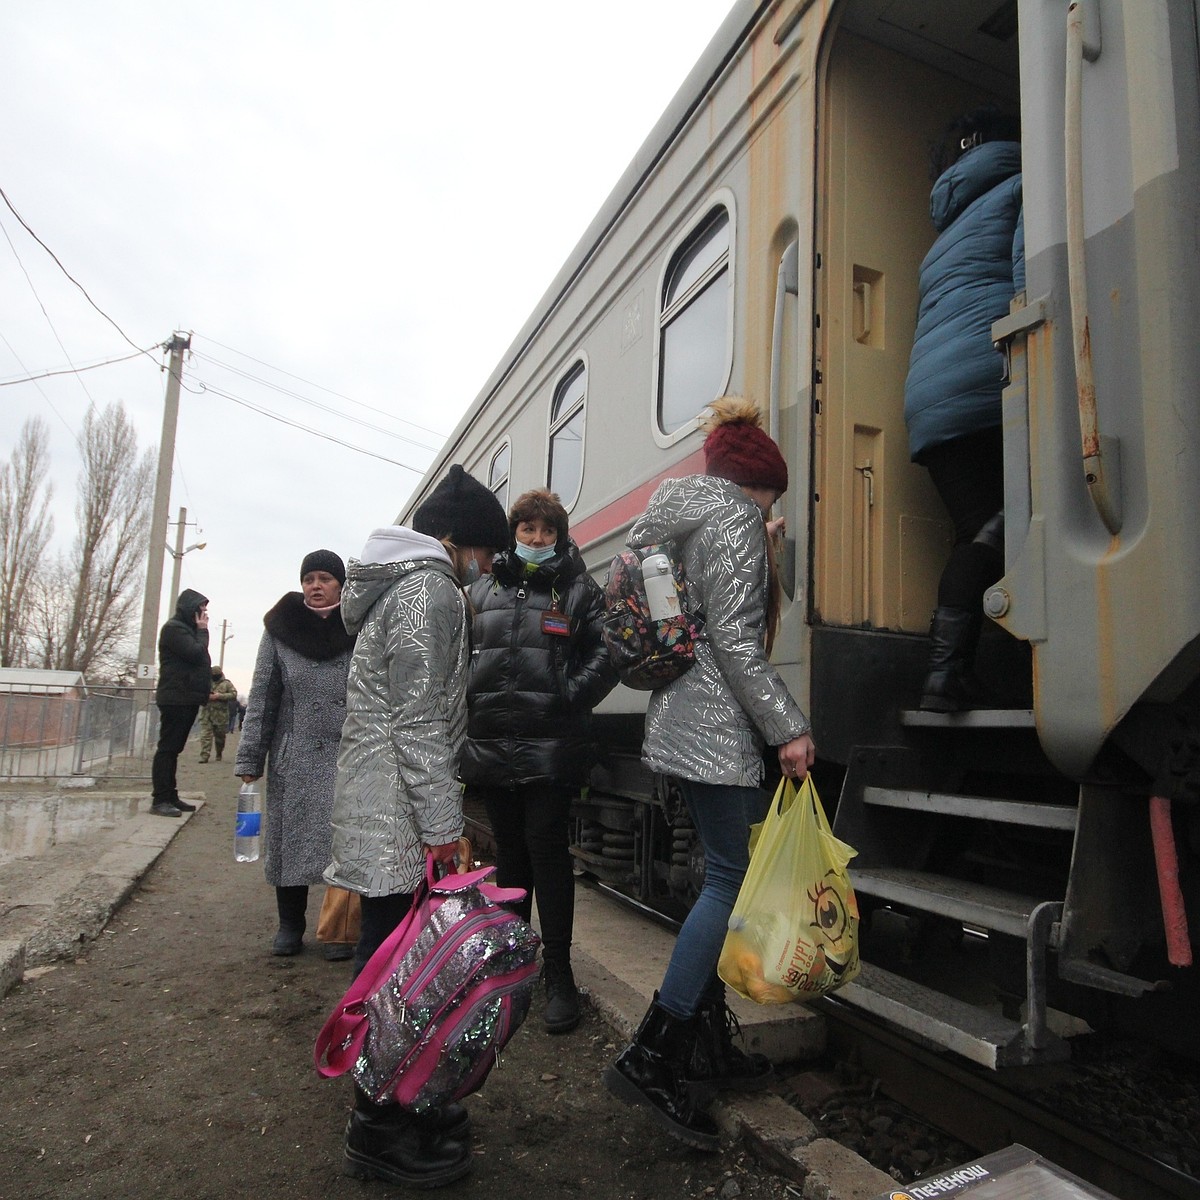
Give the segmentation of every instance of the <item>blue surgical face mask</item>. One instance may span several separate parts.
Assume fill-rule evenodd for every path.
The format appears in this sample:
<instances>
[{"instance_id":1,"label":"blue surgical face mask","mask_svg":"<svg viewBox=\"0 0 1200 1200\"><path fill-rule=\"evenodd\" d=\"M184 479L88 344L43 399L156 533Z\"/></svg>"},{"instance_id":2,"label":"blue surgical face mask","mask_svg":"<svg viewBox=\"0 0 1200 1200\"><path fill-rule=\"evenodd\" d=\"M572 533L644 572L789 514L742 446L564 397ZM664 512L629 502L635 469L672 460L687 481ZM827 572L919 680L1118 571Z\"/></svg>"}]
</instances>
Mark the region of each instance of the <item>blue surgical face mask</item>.
<instances>
[{"instance_id":1,"label":"blue surgical face mask","mask_svg":"<svg viewBox=\"0 0 1200 1200\"><path fill-rule=\"evenodd\" d=\"M482 573L479 562L473 557L467 563L464 572L464 577L462 581L463 586L468 586L479 579Z\"/></svg>"},{"instance_id":2,"label":"blue surgical face mask","mask_svg":"<svg viewBox=\"0 0 1200 1200\"><path fill-rule=\"evenodd\" d=\"M556 545L552 544L543 548L537 548L518 541L515 545L515 552L520 559L525 562L539 565L547 562L556 555Z\"/></svg>"}]
</instances>

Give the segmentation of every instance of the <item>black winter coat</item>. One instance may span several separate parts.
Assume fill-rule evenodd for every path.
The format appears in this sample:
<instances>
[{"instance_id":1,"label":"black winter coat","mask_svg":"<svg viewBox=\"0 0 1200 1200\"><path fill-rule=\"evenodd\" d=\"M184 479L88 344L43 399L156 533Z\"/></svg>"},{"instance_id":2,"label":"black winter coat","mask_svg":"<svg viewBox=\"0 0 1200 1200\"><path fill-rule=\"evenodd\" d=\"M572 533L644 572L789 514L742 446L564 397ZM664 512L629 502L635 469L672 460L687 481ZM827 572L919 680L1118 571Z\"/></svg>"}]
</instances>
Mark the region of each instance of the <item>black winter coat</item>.
<instances>
[{"instance_id":1,"label":"black winter coat","mask_svg":"<svg viewBox=\"0 0 1200 1200\"><path fill-rule=\"evenodd\" d=\"M195 626L195 615L208 599L195 590L186 589L179 595L175 613L161 628L158 642L159 660L156 700L159 705L206 705L212 688L211 665L208 649L209 631Z\"/></svg>"},{"instance_id":2,"label":"black winter coat","mask_svg":"<svg viewBox=\"0 0 1200 1200\"><path fill-rule=\"evenodd\" d=\"M471 671L468 686L468 729L460 763L460 778L469 785L503 787L532 783L578 787L587 783L595 752L591 736L591 710L617 683L602 640L603 592L586 570L575 543L568 541L567 549L527 575L525 563L511 550L495 557L491 575L474 582L468 593L474 610ZM556 624L553 610L569 619L569 631L565 636L545 631L544 614L550 626Z\"/></svg>"}]
</instances>

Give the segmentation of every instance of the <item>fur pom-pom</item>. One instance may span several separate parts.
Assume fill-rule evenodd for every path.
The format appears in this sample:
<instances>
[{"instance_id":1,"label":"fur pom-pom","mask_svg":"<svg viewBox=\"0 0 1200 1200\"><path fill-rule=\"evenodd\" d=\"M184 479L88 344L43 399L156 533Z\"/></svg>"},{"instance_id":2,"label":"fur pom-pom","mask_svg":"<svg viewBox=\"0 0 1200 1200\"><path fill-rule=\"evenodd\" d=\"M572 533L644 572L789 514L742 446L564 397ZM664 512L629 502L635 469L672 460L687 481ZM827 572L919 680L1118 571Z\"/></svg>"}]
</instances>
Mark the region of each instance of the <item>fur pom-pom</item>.
<instances>
[{"instance_id":1,"label":"fur pom-pom","mask_svg":"<svg viewBox=\"0 0 1200 1200\"><path fill-rule=\"evenodd\" d=\"M761 415L758 405L753 401L740 396L727 395L714 401L708 406L709 412L700 422L700 428L708 433L724 424L739 423L761 429Z\"/></svg>"}]
</instances>

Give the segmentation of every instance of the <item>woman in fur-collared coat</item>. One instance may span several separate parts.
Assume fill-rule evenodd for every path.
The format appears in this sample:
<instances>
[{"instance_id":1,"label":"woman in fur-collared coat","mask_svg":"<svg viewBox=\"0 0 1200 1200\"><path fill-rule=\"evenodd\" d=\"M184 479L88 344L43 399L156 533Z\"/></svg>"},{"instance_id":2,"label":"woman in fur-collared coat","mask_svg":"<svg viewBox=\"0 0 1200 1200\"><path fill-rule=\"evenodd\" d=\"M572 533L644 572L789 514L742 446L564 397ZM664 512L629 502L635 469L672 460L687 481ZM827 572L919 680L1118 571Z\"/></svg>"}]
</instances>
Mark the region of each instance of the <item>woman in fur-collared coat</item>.
<instances>
[{"instance_id":1,"label":"woman in fur-collared coat","mask_svg":"<svg viewBox=\"0 0 1200 1200\"><path fill-rule=\"evenodd\" d=\"M317 550L305 557L301 566L301 592L287 592L266 615L234 770L246 783L267 774L265 880L275 887L280 924L271 951L277 955L293 955L301 951L309 886L320 882L331 857L331 817L339 743L346 710L346 684L355 639L344 627L339 608L346 567L333 551ZM349 957L350 949L339 950L327 945L327 957Z\"/></svg>"}]
</instances>

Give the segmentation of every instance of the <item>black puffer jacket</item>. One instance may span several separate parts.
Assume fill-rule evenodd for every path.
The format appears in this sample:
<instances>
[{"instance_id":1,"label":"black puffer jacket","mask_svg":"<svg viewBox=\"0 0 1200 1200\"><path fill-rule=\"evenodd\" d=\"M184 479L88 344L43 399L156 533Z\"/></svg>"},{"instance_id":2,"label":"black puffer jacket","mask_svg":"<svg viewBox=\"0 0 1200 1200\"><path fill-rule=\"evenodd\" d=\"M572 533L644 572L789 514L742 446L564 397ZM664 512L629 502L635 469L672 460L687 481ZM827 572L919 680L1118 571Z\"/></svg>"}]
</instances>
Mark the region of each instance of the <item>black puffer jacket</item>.
<instances>
[{"instance_id":1,"label":"black puffer jacket","mask_svg":"<svg viewBox=\"0 0 1200 1200\"><path fill-rule=\"evenodd\" d=\"M206 704L212 687L211 666L208 648L209 632L196 626L195 617L199 609L209 601L196 590L186 589L179 596L174 614L161 628L159 638L159 674L157 682L156 703L166 705Z\"/></svg>"},{"instance_id":2,"label":"black puffer jacket","mask_svg":"<svg viewBox=\"0 0 1200 1200\"><path fill-rule=\"evenodd\" d=\"M587 572L575 543L569 541L565 550L530 573L512 550L495 557L491 576L473 583L468 594L475 612L472 629L472 663L468 689L468 730L460 764L460 778L469 785L504 787L528 782L576 787L586 784L595 753L590 732L592 708L617 684L602 640L603 592ZM558 623L551 610L568 618L570 631L565 635L544 631Z\"/></svg>"}]
</instances>

